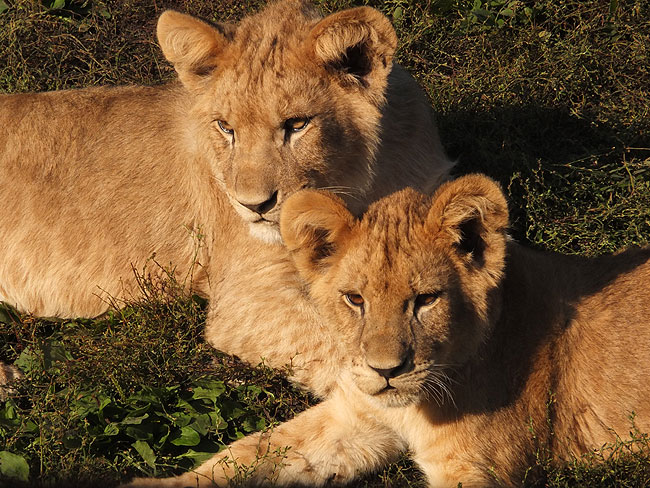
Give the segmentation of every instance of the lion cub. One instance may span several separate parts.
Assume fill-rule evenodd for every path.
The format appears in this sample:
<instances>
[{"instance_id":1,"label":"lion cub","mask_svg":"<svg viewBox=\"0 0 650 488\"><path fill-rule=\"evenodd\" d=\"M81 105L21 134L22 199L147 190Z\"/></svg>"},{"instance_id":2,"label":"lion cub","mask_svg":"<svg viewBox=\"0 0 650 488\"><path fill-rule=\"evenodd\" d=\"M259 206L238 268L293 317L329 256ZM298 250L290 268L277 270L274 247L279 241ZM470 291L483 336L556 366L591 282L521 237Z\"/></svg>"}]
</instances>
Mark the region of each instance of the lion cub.
<instances>
[{"instance_id":1,"label":"lion cub","mask_svg":"<svg viewBox=\"0 0 650 488\"><path fill-rule=\"evenodd\" d=\"M632 411L641 432L650 429L650 331L650 249L635 249L596 259L548 254L529 250L507 239L508 215L506 200L499 186L485 176L471 175L443 185L432 198L407 189L373 204L360 220L355 218L335 195L309 190L290 197L282 210L281 231L310 296L326 320L337 328L341 348L347 351L347 361L332 397L266 434L258 434L234 443L229 450L180 478L158 481L155 486L209 486L209 479L223 485L237 473L233 462L256 465L250 484L270 480L285 486L298 482L313 485L347 481L390 460L401 450L408 449L432 486L519 485L538 454L564 460L630 434ZM147 486L148 481L138 481L132 486Z\"/></svg>"},{"instance_id":2,"label":"lion cub","mask_svg":"<svg viewBox=\"0 0 650 488\"><path fill-rule=\"evenodd\" d=\"M346 10L324 17L306 0L285 0L269 4L264 10L235 24L211 24L185 14L167 10L158 19L157 36L162 52L178 73L178 80L159 86L98 87L42 93L0 95L0 285L0 300L36 315L66 317L95 316L107 310L110 297L121 299L137 289L132 264L140 271L154 253L160 264L174 267L179 278L193 271L192 285L207 296L211 284L223 279L217 273L235 245L279 243L279 211L288 195L305 187L339 189L360 211L372 201L403 186L416 185L425 190L437 188L452 166L444 155L426 96L405 71L392 62L398 39L387 17L369 6Z\"/></svg>"},{"instance_id":3,"label":"lion cub","mask_svg":"<svg viewBox=\"0 0 650 488\"><path fill-rule=\"evenodd\" d=\"M447 176L452 163L444 155L428 99L413 79L392 60L398 39L388 19L374 8L359 7L323 16L307 0L276 1L236 24L211 24L182 13L165 11L158 20L157 35L162 52L178 72L178 79L162 86L101 87L45 93L0 95L0 300L36 315L67 317L95 316L108 310L109 304L139 291L132 267L141 272L162 273L150 256L211 300L205 338L217 348L252 363L280 367L292 362L293 378L320 396L327 396L339 365L336 341L319 322L280 238L279 215L284 202L295 191L306 188L326 188L340 192L359 213L372 201L408 185L432 192Z\"/></svg>"}]
</instances>

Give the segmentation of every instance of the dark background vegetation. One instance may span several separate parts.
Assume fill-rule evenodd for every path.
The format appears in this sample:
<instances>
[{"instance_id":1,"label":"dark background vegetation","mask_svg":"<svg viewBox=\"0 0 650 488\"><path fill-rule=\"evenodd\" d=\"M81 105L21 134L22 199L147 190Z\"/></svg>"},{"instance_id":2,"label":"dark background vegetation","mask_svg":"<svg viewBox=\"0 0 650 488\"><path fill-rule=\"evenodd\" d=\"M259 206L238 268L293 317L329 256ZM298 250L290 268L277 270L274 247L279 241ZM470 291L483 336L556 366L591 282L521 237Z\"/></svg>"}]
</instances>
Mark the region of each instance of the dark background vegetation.
<instances>
[{"instance_id":1,"label":"dark background vegetation","mask_svg":"<svg viewBox=\"0 0 650 488\"><path fill-rule=\"evenodd\" d=\"M316 2L327 12L361 4L375 6L392 19L400 37L399 62L409 69L426 89L439 116L442 139L450 155L458 161L456 173L484 172L500 181L509 195L513 217L512 236L537 248L592 256L647 242L650 229L650 5L647 0L610 1L496 0L371 0L365 1L321 0ZM0 308L0 358L19 364L30 378L10 401L0 402L0 486L15 486L16 480L29 480L39 486L114 484L133 475L161 475L182 472L232 440L286 418L306 407L311 399L291 388L280 376L264 368L253 369L212 351L201 339L205 305L196 297L182 297L171 278L164 284L142 281L143 297L99 320L48 321L20 315L7 307ZM156 84L173 78L173 71L160 54L153 35L157 15L168 7L213 20L236 20L265 4L259 0L0 0L0 92L55 90L102 84ZM595 454L556 468L540 452L541 486L645 486L650 483L647 437L636 432L634 444L620 442ZM359 483L368 486L404 486L418 483L417 471L406 461ZM621 454L616 461L598 463L613 450Z\"/></svg>"}]
</instances>

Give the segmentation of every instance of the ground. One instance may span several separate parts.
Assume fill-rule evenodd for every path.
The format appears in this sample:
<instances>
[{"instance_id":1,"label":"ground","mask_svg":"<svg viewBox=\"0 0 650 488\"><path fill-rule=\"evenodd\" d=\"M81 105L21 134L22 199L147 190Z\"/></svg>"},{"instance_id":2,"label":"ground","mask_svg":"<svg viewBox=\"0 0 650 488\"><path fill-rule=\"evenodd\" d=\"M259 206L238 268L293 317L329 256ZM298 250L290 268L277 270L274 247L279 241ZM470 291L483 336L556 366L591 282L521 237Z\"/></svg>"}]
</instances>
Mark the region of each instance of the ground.
<instances>
[{"instance_id":1,"label":"ground","mask_svg":"<svg viewBox=\"0 0 650 488\"><path fill-rule=\"evenodd\" d=\"M393 21L400 39L398 58L424 85L438 114L443 144L457 163L456 174L481 171L499 180L509 195L513 237L541 249L596 255L647 242L650 229L650 5L646 0L608 1L406 0L356 2L377 7ZM142 281L143 297L99 320L48 321L20 315L8 307L0 307L0 358L21 365L31 382L19 385L16 396L0 406L0 486L15 486L16 480L30 480L39 486L96 485L99 479L109 486L136 474L158 475L182 472L229 441L288 417L313 401L290 387L275 371L249 368L212 350L200 339L205 306L201 299L175 294L173 276L164 284ZM264 4L256 0L41 0L0 0L0 92L51 90L102 84L159 83L174 76L155 43L153 32L158 14L169 7L211 20L235 20ZM635 444L619 443L565 466L554 467L541 451L534 473L542 473L538 486L645 486L650 480L647 437L637 432ZM359 483L363 486L417 486L418 472L405 460ZM354 5L347 0L320 0L325 12ZM598 464L613 449L619 454L613 462Z\"/></svg>"}]
</instances>

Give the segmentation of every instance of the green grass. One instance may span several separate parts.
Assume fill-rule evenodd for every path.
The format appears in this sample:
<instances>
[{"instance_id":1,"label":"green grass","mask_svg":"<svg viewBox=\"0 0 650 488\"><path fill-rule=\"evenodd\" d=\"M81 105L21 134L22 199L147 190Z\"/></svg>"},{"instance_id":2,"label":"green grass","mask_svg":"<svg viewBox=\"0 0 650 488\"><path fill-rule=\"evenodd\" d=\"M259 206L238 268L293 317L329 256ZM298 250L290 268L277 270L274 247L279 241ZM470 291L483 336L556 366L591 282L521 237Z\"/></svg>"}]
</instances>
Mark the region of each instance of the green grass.
<instances>
[{"instance_id":1,"label":"green grass","mask_svg":"<svg viewBox=\"0 0 650 488\"><path fill-rule=\"evenodd\" d=\"M279 374L263 367L252 368L213 350L200 339L204 323L204 302L201 298L183 296L172 277L159 282L142 279L143 298L110 312L100 320L46 321L21 316L7 307L0 308L5 356L17 358L15 362L25 373L27 381L20 383L15 394L0 409L0 437L7 452L18 453L30 462L32 478L44 479L43 486L91 485L101 479L112 484L128 476L183 472L210 456L225 445L251 432L267 428L274 423L290 417L307 406L307 397L289 387Z\"/></svg>"},{"instance_id":2,"label":"green grass","mask_svg":"<svg viewBox=\"0 0 650 488\"><path fill-rule=\"evenodd\" d=\"M583 2L578 0L554 1L370 0L363 3L377 7L393 20L401 42L398 58L425 86L439 115L442 139L449 153L458 160L457 173L484 172L499 180L510 195L513 236L538 248L591 255L614 251L624 246L647 243L650 230L650 4L645 0ZM164 283L143 282L144 298L97 320L50 321L21 316L6 308L0 309L0 358L18 362L29 376L12 399L0 405L0 451L15 453L19 458L0 453L0 465L43 486L97 484L99 479L110 485L135 474L157 475L181 472L235 438L292 416L311 402L268 368L254 369L215 352L201 340L205 306L199 299L178 294L173 279ZM98 84L159 83L174 76L153 40L157 13L171 7L213 20L235 20L260 6L263 1L152 0L0 0L0 92L64 89ZM650 478L647 437L638 434L632 444L623 441L559 467L541 455L534 472L542 474L540 487L645 486ZM405 486L418 484L418 474L406 460L360 482L356 486ZM351 6L349 0L323 0L318 2L326 12ZM15 486L15 480L3 481L0 486Z\"/></svg>"}]
</instances>

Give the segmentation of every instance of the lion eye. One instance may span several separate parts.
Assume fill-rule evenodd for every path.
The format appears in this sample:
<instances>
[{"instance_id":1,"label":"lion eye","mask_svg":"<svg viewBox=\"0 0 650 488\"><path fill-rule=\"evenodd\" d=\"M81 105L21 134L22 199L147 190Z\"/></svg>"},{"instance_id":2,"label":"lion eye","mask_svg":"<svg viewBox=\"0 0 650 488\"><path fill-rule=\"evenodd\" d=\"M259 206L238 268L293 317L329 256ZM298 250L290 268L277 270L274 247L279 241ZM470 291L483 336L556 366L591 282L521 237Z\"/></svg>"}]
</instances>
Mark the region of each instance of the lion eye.
<instances>
[{"instance_id":1,"label":"lion eye","mask_svg":"<svg viewBox=\"0 0 650 488\"><path fill-rule=\"evenodd\" d=\"M305 129L308 125L311 119L307 117L297 117L295 118L291 118L287 119L284 123L284 130L288 133L296 133L301 131Z\"/></svg>"},{"instance_id":2,"label":"lion eye","mask_svg":"<svg viewBox=\"0 0 650 488\"><path fill-rule=\"evenodd\" d=\"M221 131L229 135L233 135L234 133L234 128L229 124L225 121L221 120L217 120L217 124Z\"/></svg>"},{"instance_id":3,"label":"lion eye","mask_svg":"<svg viewBox=\"0 0 650 488\"><path fill-rule=\"evenodd\" d=\"M362 307L364 304L364 300L362 296L358 294L346 293L348 294L344 294L344 297L346 301L351 307L358 308Z\"/></svg>"},{"instance_id":4,"label":"lion eye","mask_svg":"<svg viewBox=\"0 0 650 488\"><path fill-rule=\"evenodd\" d=\"M437 292L433 293L423 294L418 295L415 299L415 308L426 307L434 304L438 300L441 295L441 292Z\"/></svg>"}]
</instances>

